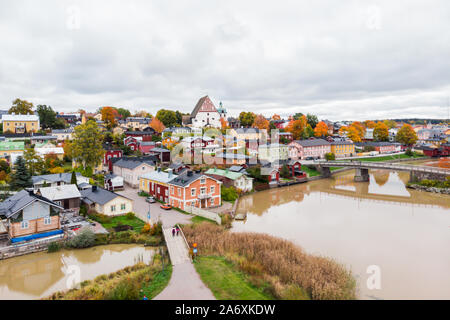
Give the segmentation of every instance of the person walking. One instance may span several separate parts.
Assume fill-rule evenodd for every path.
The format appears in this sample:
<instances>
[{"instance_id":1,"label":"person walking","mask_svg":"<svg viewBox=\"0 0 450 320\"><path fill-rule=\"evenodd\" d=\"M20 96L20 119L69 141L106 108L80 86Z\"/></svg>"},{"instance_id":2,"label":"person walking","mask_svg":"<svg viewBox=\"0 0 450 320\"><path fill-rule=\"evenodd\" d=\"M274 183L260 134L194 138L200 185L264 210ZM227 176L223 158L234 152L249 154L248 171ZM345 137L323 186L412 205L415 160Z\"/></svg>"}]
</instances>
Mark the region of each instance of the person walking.
<instances>
[{"instance_id":1,"label":"person walking","mask_svg":"<svg viewBox=\"0 0 450 320\"><path fill-rule=\"evenodd\" d=\"M172 228L172 235L174 238L175 234L175 228Z\"/></svg>"},{"instance_id":2,"label":"person walking","mask_svg":"<svg viewBox=\"0 0 450 320\"><path fill-rule=\"evenodd\" d=\"M176 235L179 236L180 229L177 225L176 228Z\"/></svg>"}]
</instances>

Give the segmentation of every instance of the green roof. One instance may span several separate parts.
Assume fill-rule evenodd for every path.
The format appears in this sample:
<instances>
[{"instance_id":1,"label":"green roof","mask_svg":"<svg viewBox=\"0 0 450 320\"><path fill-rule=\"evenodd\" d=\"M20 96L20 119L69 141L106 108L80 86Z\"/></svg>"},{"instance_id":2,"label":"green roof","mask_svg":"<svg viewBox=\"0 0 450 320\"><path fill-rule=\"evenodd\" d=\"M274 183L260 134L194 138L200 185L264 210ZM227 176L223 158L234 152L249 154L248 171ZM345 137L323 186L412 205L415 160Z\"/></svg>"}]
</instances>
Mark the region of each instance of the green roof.
<instances>
[{"instance_id":1,"label":"green roof","mask_svg":"<svg viewBox=\"0 0 450 320\"><path fill-rule=\"evenodd\" d=\"M22 141L12 142L14 141L2 141L4 142L0 142L0 149L1 151L12 150L24 150L25 148L25 143Z\"/></svg>"},{"instance_id":2,"label":"green roof","mask_svg":"<svg viewBox=\"0 0 450 320\"><path fill-rule=\"evenodd\" d=\"M243 175L242 173L234 172L231 171L214 168L213 168L206 171L205 174L210 174L222 176L228 178L232 180L235 180L239 178Z\"/></svg>"}]
</instances>

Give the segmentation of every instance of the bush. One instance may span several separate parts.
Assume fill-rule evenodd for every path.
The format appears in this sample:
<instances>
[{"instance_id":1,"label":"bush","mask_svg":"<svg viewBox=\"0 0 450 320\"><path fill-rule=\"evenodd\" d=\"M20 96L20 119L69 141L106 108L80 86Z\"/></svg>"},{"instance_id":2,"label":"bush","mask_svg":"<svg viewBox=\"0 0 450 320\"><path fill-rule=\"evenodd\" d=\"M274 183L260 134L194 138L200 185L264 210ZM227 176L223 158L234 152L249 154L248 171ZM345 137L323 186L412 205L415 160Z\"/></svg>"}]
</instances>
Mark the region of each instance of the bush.
<instances>
[{"instance_id":1,"label":"bush","mask_svg":"<svg viewBox=\"0 0 450 320\"><path fill-rule=\"evenodd\" d=\"M102 224L111 223L112 221L112 217L108 216L107 215L98 213L94 210L89 210L88 213L89 218L98 222Z\"/></svg>"},{"instance_id":2,"label":"bush","mask_svg":"<svg viewBox=\"0 0 450 320\"><path fill-rule=\"evenodd\" d=\"M330 153L326 153L325 156L325 158L328 162L329 161L335 160L335 154L331 152Z\"/></svg>"},{"instance_id":3,"label":"bush","mask_svg":"<svg viewBox=\"0 0 450 320\"><path fill-rule=\"evenodd\" d=\"M51 242L48 246L48 253L55 252L59 251L62 247L60 242Z\"/></svg>"},{"instance_id":4,"label":"bush","mask_svg":"<svg viewBox=\"0 0 450 320\"><path fill-rule=\"evenodd\" d=\"M405 155L410 156L414 156L414 154L412 150L410 149L412 148L408 148L405 152Z\"/></svg>"},{"instance_id":5,"label":"bush","mask_svg":"<svg viewBox=\"0 0 450 320\"><path fill-rule=\"evenodd\" d=\"M227 201L235 201L238 197L239 195L236 189L232 186L228 188L224 187L221 188L221 194L222 200Z\"/></svg>"},{"instance_id":6,"label":"bush","mask_svg":"<svg viewBox=\"0 0 450 320\"><path fill-rule=\"evenodd\" d=\"M284 178L290 178L291 176L291 172L286 164L284 164L281 169L280 172L280 176Z\"/></svg>"},{"instance_id":7,"label":"bush","mask_svg":"<svg viewBox=\"0 0 450 320\"><path fill-rule=\"evenodd\" d=\"M126 214L126 218L130 220L135 218L135 214L133 212L129 212Z\"/></svg>"},{"instance_id":8,"label":"bush","mask_svg":"<svg viewBox=\"0 0 450 320\"><path fill-rule=\"evenodd\" d=\"M130 281L127 279L123 279L125 280L120 281L114 288L105 295L105 299L108 300L135 300L139 299L139 289L140 287L137 281Z\"/></svg>"},{"instance_id":9,"label":"bush","mask_svg":"<svg viewBox=\"0 0 450 320\"><path fill-rule=\"evenodd\" d=\"M96 236L93 231L89 228L83 228L77 235L70 240L68 241L67 246L73 248L85 248L93 246L96 242Z\"/></svg>"},{"instance_id":10,"label":"bush","mask_svg":"<svg viewBox=\"0 0 450 320\"><path fill-rule=\"evenodd\" d=\"M138 193L139 196L148 197L149 195L147 192L141 191Z\"/></svg>"}]
</instances>

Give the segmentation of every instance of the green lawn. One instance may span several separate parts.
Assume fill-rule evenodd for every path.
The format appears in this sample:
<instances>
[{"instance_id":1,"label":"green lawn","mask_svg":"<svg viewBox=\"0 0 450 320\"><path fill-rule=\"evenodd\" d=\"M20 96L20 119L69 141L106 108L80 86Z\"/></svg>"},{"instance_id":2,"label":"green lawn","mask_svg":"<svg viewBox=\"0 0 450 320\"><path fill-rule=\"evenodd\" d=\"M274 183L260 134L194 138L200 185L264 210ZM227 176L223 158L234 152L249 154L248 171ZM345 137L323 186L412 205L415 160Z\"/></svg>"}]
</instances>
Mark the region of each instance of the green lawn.
<instances>
[{"instance_id":1,"label":"green lawn","mask_svg":"<svg viewBox=\"0 0 450 320\"><path fill-rule=\"evenodd\" d=\"M400 159L411 159L424 158L424 156L420 155L416 155L410 156L403 154L399 154L401 155L393 155L379 156L369 157L367 158L353 159L353 161L364 161L371 162L386 161ZM340 161L351 161L349 160L337 160Z\"/></svg>"},{"instance_id":2,"label":"green lawn","mask_svg":"<svg viewBox=\"0 0 450 320\"><path fill-rule=\"evenodd\" d=\"M215 224L217 223L209 219L199 216L195 216L191 219L192 223L197 224L204 222L207 222Z\"/></svg>"},{"instance_id":3,"label":"green lawn","mask_svg":"<svg viewBox=\"0 0 450 320\"><path fill-rule=\"evenodd\" d=\"M170 280L172 272L172 265L168 265L167 267L166 265L164 271L161 271L155 275L148 285L142 287L141 297L145 296L150 299L152 299L156 296L166 287Z\"/></svg>"},{"instance_id":4,"label":"green lawn","mask_svg":"<svg viewBox=\"0 0 450 320\"><path fill-rule=\"evenodd\" d=\"M124 216L119 216L111 217L111 218L110 222L105 223L101 223L105 229L111 229L116 226L120 223L123 225L128 225L132 226L134 230L139 232L141 229L145 224L145 222L138 218L136 216L131 219L127 218L126 215L122 215Z\"/></svg>"},{"instance_id":5,"label":"green lawn","mask_svg":"<svg viewBox=\"0 0 450 320\"><path fill-rule=\"evenodd\" d=\"M274 298L265 293L260 289L255 287L247 280L245 275L239 271L232 264L221 257L213 256L201 256L196 258L194 264L196 269L205 285L210 288L216 298L220 300L270 300Z\"/></svg>"},{"instance_id":6,"label":"green lawn","mask_svg":"<svg viewBox=\"0 0 450 320\"><path fill-rule=\"evenodd\" d=\"M308 175L308 177L319 176L320 174L317 170L313 169L311 169L305 165L303 166L302 167L302 171L306 172Z\"/></svg>"}]
</instances>

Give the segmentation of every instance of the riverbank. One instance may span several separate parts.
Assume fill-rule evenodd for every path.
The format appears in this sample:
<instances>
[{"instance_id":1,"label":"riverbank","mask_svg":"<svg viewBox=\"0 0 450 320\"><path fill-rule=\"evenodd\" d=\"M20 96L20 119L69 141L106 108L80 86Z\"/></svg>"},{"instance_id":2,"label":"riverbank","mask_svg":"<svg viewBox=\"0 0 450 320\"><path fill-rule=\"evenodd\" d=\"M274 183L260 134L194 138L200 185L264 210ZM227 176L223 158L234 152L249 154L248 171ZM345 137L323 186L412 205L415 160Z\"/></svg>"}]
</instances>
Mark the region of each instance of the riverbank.
<instances>
[{"instance_id":1,"label":"riverbank","mask_svg":"<svg viewBox=\"0 0 450 320\"><path fill-rule=\"evenodd\" d=\"M441 187L426 185L419 184L413 183L408 183L406 186L411 189L428 192L434 193L445 194L450 195L450 188ZM445 182L442 183L442 184L443 185Z\"/></svg>"},{"instance_id":2,"label":"riverbank","mask_svg":"<svg viewBox=\"0 0 450 320\"><path fill-rule=\"evenodd\" d=\"M93 280L84 281L76 288L66 291L59 291L44 299L47 300L138 300L143 299L144 295L149 299L153 298L161 292L167 285L170 279L172 271L172 267L169 262L168 258L162 258L159 254L155 254L152 261L149 265L141 262L112 273L98 276Z\"/></svg>"},{"instance_id":3,"label":"riverbank","mask_svg":"<svg viewBox=\"0 0 450 320\"><path fill-rule=\"evenodd\" d=\"M223 227L204 222L199 224L184 226L183 230L190 245L197 242L200 253L200 258L195 264L196 268L205 284L210 288L218 299L225 296L238 299L240 295L234 292L235 288L222 279L229 277L249 288L252 288L267 298L300 300L309 299L319 300L324 299L356 299L356 281L351 272L347 270L341 265L327 258L310 255L289 241L263 234L249 233L236 233L228 231ZM211 264L211 256L225 259ZM210 276L211 274L229 274L220 278ZM250 291L252 296L256 296L255 291Z\"/></svg>"}]
</instances>

